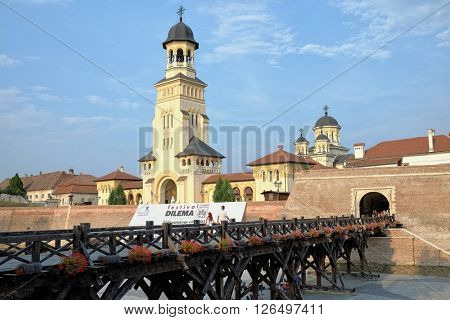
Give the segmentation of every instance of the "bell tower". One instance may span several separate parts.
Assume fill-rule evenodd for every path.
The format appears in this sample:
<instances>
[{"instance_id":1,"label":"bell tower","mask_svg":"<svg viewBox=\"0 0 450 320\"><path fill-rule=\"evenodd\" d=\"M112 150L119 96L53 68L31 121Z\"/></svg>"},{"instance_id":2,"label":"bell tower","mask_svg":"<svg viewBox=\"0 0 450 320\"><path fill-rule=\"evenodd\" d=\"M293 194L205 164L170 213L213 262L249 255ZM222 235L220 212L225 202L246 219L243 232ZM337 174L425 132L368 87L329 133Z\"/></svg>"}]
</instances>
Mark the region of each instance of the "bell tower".
<instances>
[{"instance_id":1,"label":"bell tower","mask_svg":"<svg viewBox=\"0 0 450 320\"><path fill-rule=\"evenodd\" d=\"M161 44L166 52L166 65L164 78L154 84L156 91L156 101L152 123L152 139L153 151L140 159L144 189L144 203L181 203L201 201L201 182L210 175L220 173L222 155L208 145L208 133L209 119L206 113L205 96L204 94L207 84L197 78L194 65L195 57L195 51L199 48L199 44L195 39L192 29L183 22L184 9L181 5L178 11L179 21L169 29L167 39Z\"/></svg>"}]
</instances>

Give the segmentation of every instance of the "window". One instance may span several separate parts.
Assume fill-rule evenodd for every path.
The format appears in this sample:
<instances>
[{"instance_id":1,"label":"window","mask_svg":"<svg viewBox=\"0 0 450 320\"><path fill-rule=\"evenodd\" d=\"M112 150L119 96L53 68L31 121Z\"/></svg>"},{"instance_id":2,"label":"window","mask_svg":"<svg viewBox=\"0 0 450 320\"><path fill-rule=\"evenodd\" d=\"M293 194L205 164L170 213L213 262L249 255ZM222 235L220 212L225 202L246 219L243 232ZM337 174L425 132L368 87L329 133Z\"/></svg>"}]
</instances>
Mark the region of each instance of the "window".
<instances>
[{"instance_id":1,"label":"window","mask_svg":"<svg viewBox=\"0 0 450 320\"><path fill-rule=\"evenodd\" d=\"M272 171L269 171L269 181L271 182L273 180L273 176Z\"/></svg>"},{"instance_id":2,"label":"window","mask_svg":"<svg viewBox=\"0 0 450 320\"><path fill-rule=\"evenodd\" d=\"M209 166L209 160L206 160L206 166Z\"/></svg>"},{"instance_id":3,"label":"window","mask_svg":"<svg viewBox=\"0 0 450 320\"><path fill-rule=\"evenodd\" d=\"M187 165L190 166L191 164L191 159L188 159L187 161Z\"/></svg>"},{"instance_id":4,"label":"window","mask_svg":"<svg viewBox=\"0 0 450 320\"><path fill-rule=\"evenodd\" d=\"M199 159L197 157L196 162L197 167L199 165L200 165Z\"/></svg>"},{"instance_id":5,"label":"window","mask_svg":"<svg viewBox=\"0 0 450 320\"><path fill-rule=\"evenodd\" d=\"M279 181L280 179L280 177L279 170L275 170L276 177L276 181Z\"/></svg>"},{"instance_id":6,"label":"window","mask_svg":"<svg viewBox=\"0 0 450 320\"><path fill-rule=\"evenodd\" d=\"M182 161L182 166L186 166L186 161L184 158Z\"/></svg>"},{"instance_id":7,"label":"window","mask_svg":"<svg viewBox=\"0 0 450 320\"><path fill-rule=\"evenodd\" d=\"M165 129L165 114L163 117L163 129Z\"/></svg>"},{"instance_id":8,"label":"window","mask_svg":"<svg viewBox=\"0 0 450 320\"><path fill-rule=\"evenodd\" d=\"M147 165L145 163L143 166L144 171L145 170L147 170Z\"/></svg>"},{"instance_id":9,"label":"window","mask_svg":"<svg viewBox=\"0 0 450 320\"><path fill-rule=\"evenodd\" d=\"M201 162L201 166L204 166L204 160L202 158Z\"/></svg>"},{"instance_id":10,"label":"window","mask_svg":"<svg viewBox=\"0 0 450 320\"><path fill-rule=\"evenodd\" d=\"M171 128L173 128L173 114L171 114L170 118L171 124Z\"/></svg>"},{"instance_id":11,"label":"window","mask_svg":"<svg viewBox=\"0 0 450 320\"><path fill-rule=\"evenodd\" d=\"M196 122L195 126L198 127L198 115L196 115L195 118L195 124Z\"/></svg>"},{"instance_id":12,"label":"window","mask_svg":"<svg viewBox=\"0 0 450 320\"><path fill-rule=\"evenodd\" d=\"M265 182L266 180L266 175L265 171L262 171L262 181Z\"/></svg>"}]
</instances>

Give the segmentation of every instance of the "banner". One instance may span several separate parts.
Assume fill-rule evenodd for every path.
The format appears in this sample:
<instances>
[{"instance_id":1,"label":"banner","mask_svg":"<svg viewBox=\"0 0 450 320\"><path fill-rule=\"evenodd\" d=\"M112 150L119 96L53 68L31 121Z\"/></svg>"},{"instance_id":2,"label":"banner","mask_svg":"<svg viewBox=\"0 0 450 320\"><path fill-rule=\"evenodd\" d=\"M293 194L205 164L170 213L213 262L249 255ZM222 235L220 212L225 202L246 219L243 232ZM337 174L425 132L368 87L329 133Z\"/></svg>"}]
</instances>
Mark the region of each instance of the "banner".
<instances>
[{"instance_id":1,"label":"banner","mask_svg":"<svg viewBox=\"0 0 450 320\"><path fill-rule=\"evenodd\" d=\"M176 204L155 204L139 205L129 225L130 226L145 226L146 221L153 221L155 225L161 225L164 223L171 223L175 225L184 224L193 224L195 220L200 220L200 224L204 224L209 211L212 213L214 221L216 224L218 216L221 211L221 207L224 206L229 218L234 219L238 222L242 221L246 206L246 202L227 202L225 203L198 203Z\"/></svg>"}]
</instances>

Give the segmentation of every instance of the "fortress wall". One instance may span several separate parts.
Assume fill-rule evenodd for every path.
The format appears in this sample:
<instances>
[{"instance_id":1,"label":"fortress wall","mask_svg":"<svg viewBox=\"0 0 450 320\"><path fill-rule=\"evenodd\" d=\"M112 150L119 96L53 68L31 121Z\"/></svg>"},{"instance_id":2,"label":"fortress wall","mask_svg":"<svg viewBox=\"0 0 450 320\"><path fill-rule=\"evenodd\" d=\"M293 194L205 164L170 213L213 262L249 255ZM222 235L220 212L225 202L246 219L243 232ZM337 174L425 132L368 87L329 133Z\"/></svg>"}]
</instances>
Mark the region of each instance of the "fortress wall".
<instances>
[{"instance_id":1,"label":"fortress wall","mask_svg":"<svg viewBox=\"0 0 450 320\"><path fill-rule=\"evenodd\" d=\"M73 206L69 208L68 206L56 208L34 207L0 207L0 232L15 231L38 230L63 229L70 229L75 225L86 222L91 224L92 227L108 227L127 226L136 210L136 206ZM248 202L244 216L244 220L249 221L257 220L261 217L269 219L280 219L280 213L284 207L285 201L273 202Z\"/></svg>"},{"instance_id":2,"label":"fortress wall","mask_svg":"<svg viewBox=\"0 0 450 320\"><path fill-rule=\"evenodd\" d=\"M450 165L444 165L376 168L365 168L300 171L296 176L292 192L286 203L283 213L289 218L302 216L309 217L349 214L359 215L359 201L362 195L372 191L383 193L388 199L390 203L391 213L396 214L396 218L409 230L421 237L449 251L450 245Z\"/></svg>"}]
</instances>

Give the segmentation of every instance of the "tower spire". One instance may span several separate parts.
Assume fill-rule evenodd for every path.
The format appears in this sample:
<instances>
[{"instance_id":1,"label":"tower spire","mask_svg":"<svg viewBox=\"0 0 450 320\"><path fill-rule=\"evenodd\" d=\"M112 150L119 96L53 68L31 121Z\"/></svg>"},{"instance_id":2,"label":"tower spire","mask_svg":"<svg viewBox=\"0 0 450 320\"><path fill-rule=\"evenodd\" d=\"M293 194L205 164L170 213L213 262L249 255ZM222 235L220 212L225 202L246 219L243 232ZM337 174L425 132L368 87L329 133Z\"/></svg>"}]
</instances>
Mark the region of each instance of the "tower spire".
<instances>
[{"instance_id":1,"label":"tower spire","mask_svg":"<svg viewBox=\"0 0 450 320\"><path fill-rule=\"evenodd\" d=\"M177 14L179 15L180 23L182 20L185 9L181 4L177 12Z\"/></svg>"},{"instance_id":2,"label":"tower spire","mask_svg":"<svg viewBox=\"0 0 450 320\"><path fill-rule=\"evenodd\" d=\"M328 116L328 112L329 108L326 104L323 109L326 116L327 114Z\"/></svg>"},{"instance_id":3,"label":"tower spire","mask_svg":"<svg viewBox=\"0 0 450 320\"><path fill-rule=\"evenodd\" d=\"M302 128L299 129L300 133L300 137L304 137L303 136L304 129Z\"/></svg>"}]
</instances>

